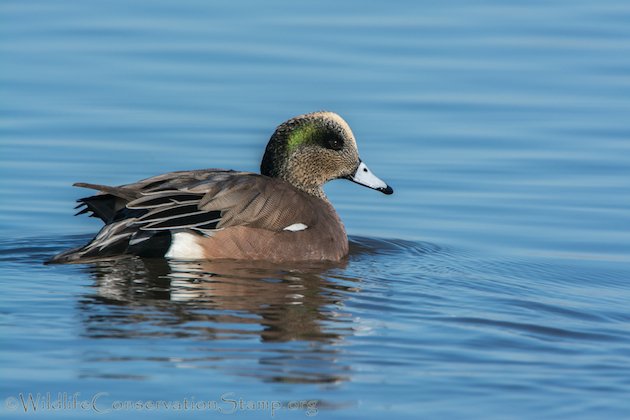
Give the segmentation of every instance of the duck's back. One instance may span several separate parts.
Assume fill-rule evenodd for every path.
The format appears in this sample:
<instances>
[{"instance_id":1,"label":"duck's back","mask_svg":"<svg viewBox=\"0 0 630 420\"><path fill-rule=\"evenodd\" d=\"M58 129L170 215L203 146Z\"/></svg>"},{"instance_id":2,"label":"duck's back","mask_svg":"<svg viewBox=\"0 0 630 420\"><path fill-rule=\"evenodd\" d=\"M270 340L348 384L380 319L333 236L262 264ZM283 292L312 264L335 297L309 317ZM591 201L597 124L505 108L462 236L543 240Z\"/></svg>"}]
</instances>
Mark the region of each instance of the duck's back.
<instances>
[{"instance_id":1,"label":"duck's back","mask_svg":"<svg viewBox=\"0 0 630 420\"><path fill-rule=\"evenodd\" d=\"M128 254L143 256L164 256L182 259L216 259L221 258L281 261L316 260L339 260L347 254L348 248L347 238L342 224L330 203L301 191L284 181L252 173L210 169L167 173L130 184L114 187L81 183L75 185L99 190L100 194L78 200L81 208L77 214L88 213L103 220L106 225L88 245L56 255L50 262L57 263L82 262Z\"/></svg>"}]
</instances>

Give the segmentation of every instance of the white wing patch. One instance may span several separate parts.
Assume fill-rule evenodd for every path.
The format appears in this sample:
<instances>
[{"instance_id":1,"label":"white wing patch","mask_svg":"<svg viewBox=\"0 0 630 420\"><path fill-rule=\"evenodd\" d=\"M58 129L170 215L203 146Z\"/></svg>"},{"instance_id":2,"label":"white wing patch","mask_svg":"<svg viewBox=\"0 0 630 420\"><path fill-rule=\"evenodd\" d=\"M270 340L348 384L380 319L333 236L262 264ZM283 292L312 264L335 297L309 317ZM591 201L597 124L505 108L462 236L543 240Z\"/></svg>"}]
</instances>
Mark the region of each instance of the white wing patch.
<instances>
[{"instance_id":1,"label":"white wing patch","mask_svg":"<svg viewBox=\"0 0 630 420\"><path fill-rule=\"evenodd\" d=\"M185 259L205 259L203 249L196 241L198 235L184 232L178 232L173 234L171 245L165 255L166 258Z\"/></svg>"},{"instance_id":2,"label":"white wing patch","mask_svg":"<svg viewBox=\"0 0 630 420\"><path fill-rule=\"evenodd\" d=\"M293 224L284 228L283 230L288 231L297 232L295 231L300 231L304 230L308 228L308 226L302 223L297 223Z\"/></svg>"}]
</instances>

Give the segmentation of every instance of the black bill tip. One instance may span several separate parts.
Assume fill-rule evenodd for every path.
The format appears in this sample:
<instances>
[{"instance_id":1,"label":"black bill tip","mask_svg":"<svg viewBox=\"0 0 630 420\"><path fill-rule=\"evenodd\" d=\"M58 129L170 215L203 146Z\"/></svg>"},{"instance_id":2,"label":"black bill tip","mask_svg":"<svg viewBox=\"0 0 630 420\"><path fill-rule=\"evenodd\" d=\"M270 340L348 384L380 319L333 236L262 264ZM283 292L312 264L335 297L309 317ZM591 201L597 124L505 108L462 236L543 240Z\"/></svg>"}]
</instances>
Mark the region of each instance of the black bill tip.
<instances>
[{"instance_id":1,"label":"black bill tip","mask_svg":"<svg viewBox=\"0 0 630 420\"><path fill-rule=\"evenodd\" d=\"M389 195L393 194L394 191L389 185L385 188L380 188L377 190L387 195Z\"/></svg>"}]
</instances>

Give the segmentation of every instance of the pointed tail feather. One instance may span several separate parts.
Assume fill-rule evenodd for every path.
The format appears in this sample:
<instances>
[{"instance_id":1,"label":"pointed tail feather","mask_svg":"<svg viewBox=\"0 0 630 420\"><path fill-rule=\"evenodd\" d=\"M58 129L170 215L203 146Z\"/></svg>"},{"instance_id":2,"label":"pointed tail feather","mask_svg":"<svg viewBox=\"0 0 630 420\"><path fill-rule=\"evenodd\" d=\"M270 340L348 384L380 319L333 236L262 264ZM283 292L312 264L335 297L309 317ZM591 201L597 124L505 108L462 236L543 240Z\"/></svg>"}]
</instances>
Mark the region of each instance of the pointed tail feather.
<instances>
[{"instance_id":1,"label":"pointed tail feather","mask_svg":"<svg viewBox=\"0 0 630 420\"><path fill-rule=\"evenodd\" d=\"M72 248L74 249L67 250L54 256L50 259L44 262L45 265L54 264L68 264L78 262L81 258L84 247Z\"/></svg>"},{"instance_id":2,"label":"pointed tail feather","mask_svg":"<svg viewBox=\"0 0 630 420\"><path fill-rule=\"evenodd\" d=\"M131 201L137 198L139 194L130 189L123 187L115 187L103 185L78 182L73 184L73 186L85 188L92 189L118 197L128 201Z\"/></svg>"},{"instance_id":3,"label":"pointed tail feather","mask_svg":"<svg viewBox=\"0 0 630 420\"><path fill-rule=\"evenodd\" d=\"M56 255L45 263L50 264L77 263L86 262L101 259L109 259L114 256L118 256L124 254L129 244L130 239L136 230L130 227L130 220L124 220L104 226L94 238L87 244L81 247L68 250Z\"/></svg>"}]
</instances>

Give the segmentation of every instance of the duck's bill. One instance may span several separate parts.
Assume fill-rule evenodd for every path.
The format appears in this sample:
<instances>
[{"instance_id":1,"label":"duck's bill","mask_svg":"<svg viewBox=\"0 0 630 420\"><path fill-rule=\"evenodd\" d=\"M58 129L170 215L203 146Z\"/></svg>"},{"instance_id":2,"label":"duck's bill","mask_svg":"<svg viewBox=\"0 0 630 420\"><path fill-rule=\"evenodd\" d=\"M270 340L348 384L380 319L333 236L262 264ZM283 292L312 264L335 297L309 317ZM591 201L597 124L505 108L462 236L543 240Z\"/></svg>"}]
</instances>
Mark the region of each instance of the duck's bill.
<instances>
[{"instance_id":1,"label":"duck's bill","mask_svg":"<svg viewBox=\"0 0 630 420\"><path fill-rule=\"evenodd\" d=\"M379 191L385 194L389 195L393 193L393 189L384 182L380 178L376 177L361 160L356 172L352 175L350 175L346 178L356 183Z\"/></svg>"}]
</instances>

